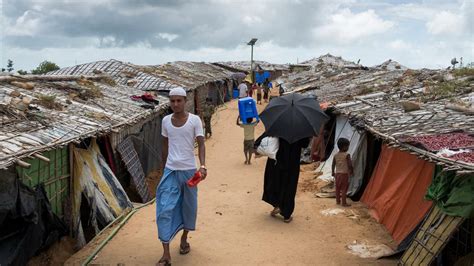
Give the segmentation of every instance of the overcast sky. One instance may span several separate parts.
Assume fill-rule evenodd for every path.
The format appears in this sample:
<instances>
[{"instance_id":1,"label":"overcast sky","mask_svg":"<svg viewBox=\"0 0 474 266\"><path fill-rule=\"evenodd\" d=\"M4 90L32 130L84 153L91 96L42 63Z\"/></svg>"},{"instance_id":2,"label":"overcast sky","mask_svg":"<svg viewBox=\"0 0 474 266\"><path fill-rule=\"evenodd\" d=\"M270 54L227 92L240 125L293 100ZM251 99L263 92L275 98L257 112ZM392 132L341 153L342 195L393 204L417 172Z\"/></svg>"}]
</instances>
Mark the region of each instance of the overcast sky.
<instances>
[{"instance_id":1,"label":"overcast sky","mask_svg":"<svg viewBox=\"0 0 474 266\"><path fill-rule=\"evenodd\" d=\"M463 56L465 63L474 61L474 0L428 0L424 1L382 0L220 0L58 0L0 0L1 18L1 66L5 67L7 59L13 59L16 69L32 70L43 60L53 61L62 67L99 60L116 59L139 64L158 64L179 60L202 61L219 61L250 60L250 47L245 44L253 37L259 38L254 50L255 59L278 63L296 63L328 53L354 61L361 59L362 64L370 66L392 59L412 68L440 68L448 66L451 58Z\"/></svg>"}]
</instances>

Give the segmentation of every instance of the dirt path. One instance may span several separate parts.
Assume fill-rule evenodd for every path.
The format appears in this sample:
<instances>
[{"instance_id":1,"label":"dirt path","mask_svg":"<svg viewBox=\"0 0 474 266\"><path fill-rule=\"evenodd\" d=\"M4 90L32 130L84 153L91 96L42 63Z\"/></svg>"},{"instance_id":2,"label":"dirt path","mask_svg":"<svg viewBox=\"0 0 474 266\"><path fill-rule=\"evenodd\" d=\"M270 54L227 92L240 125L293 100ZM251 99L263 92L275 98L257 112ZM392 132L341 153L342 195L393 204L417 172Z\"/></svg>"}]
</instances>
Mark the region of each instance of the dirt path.
<instances>
[{"instance_id":1,"label":"dirt path","mask_svg":"<svg viewBox=\"0 0 474 266\"><path fill-rule=\"evenodd\" d=\"M179 237L172 242L172 262L176 265L218 265L241 264L269 264L273 265L286 264L338 265L355 264L395 264L395 261L363 259L349 253L345 246L356 240L374 244L383 243L391 245L389 236L380 225L368 218L360 204L355 204L353 211L361 215L353 219L343 214L327 217L321 214L321 210L336 207L333 199L316 199L311 192L305 190L315 185L310 171L302 172L293 223L288 224L269 216L270 206L261 200L264 166L267 159L259 158L250 166L245 165L242 149L243 131L234 124L238 112L235 100L219 111L215 118L214 136L206 142L209 177L199 186L199 195L198 230L190 234L191 254L182 257L178 253ZM162 249L157 237L157 231L155 223L155 205L151 205L138 211L98 255L92 263L97 264L113 264L154 265L161 256ZM79 263L81 255L71 257L68 263ZM259 125L256 136L263 131L263 125ZM82 255L89 250L81 250ZM312 167L304 166L308 170Z\"/></svg>"}]
</instances>

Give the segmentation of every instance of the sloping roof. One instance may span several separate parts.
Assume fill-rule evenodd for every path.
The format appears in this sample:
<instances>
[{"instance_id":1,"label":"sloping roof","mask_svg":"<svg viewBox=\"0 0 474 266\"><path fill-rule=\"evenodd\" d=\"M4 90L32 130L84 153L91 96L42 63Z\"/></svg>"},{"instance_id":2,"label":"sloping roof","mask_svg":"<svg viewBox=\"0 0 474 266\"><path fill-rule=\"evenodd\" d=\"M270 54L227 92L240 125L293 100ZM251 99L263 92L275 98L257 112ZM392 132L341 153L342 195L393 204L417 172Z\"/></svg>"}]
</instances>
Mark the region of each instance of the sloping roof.
<instances>
[{"instance_id":1,"label":"sloping roof","mask_svg":"<svg viewBox=\"0 0 474 266\"><path fill-rule=\"evenodd\" d=\"M94 77L68 76L37 76L30 75L17 77L12 76L0 78L0 169L5 168L24 157L31 156L44 150L52 149L85 138L119 130L123 126L132 124L155 113L160 112L168 106L168 98L158 96L159 104L152 109L146 109L141 106L143 102L132 101L129 96L137 94L143 94L141 90L121 85L114 85L99 76Z\"/></svg>"},{"instance_id":2,"label":"sloping roof","mask_svg":"<svg viewBox=\"0 0 474 266\"><path fill-rule=\"evenodd\" d=\"M301 62L301 64L306 65L310 65L315 66L321 64L325 64L340 67L355 67L359 66L356 63L346 60L339 56L334 56L328 53L328 54L315 58L313 58L309 60Z\"/></svg>"},{"instance_id":3,"label":"sloping roof","mask_svg":"<svg viewBox=\"0 0 474 266\"><path fill-rule=\"evenodd\" d=\"M88 75L92 76L106 73L112 77L119 85L128 85L134 88L144 90L170 90L174 85L156 76L141 70L137 66L112 59L107 61L99 61L73 66L64 68L47 73L50 75Z\"/></svg>"},{"instance_id":4,"label":"sloping roof","mask_svg":"<svg viewBox=\"0 0 474 266\"><path fill-rule=\"evenodd\" d=\"M349 117L352 125L366 130L396 146L414 153L423 158L446 166L451 169L461 169L473 171L474 165L467 156L457 156L458 160L448 158L409 143L407 137L416 136L438 135L458 131L474 135L473 96L474 80L473 74L459 75L454 71L425 69L419 70L407 69L395 61L389 60L378 66L369 68L348 66L347 61L330 55L325 55L322 60L315 59L311 62L317 62L310 70L290 73L279 79L288 93L296 92L316 95L321 102L329 102L340 113ZM404 105L417 105L421 103L419 110L405 111ZM474 147L464 147L473 153Z\"/></svg>"},{"instance_id":5,"label":"sloping roof","mask_svg":"<svg viewBox=\"0 0 474 266\"><path fill-rule=\"evenodd\" d=\"M217 62L214 64L225 66L237 70L235 71L240 71L248 73L250 71L251 65L250 61L228 61L226 62ZM273 71L279 71L277 70L285 71L289 69L289 65L287 64L274 64L264 61L254 61L254 63L258 68L259 66L262 70Z\"/></svg>"},{"instance_id":6,"label":"sloping roof","mask_svg":"<svg viewBox=\"0 0 474 266\"><path fill-rule=\"evenodd\" d=\"M203 85L207 83L222 80L230 80L232 75L234 72L228 70L209 63L184 61L178 61L156 66L135 66L141 69L173 84L184 87L188 89L194 89L199 86Z\"/></svg>"},{"instance_id":7,"label":"sloping roof","mask_svg":"<svg viewBox=\"0 0 474 266\"><path fill-rule=\"evenodd\" d=\"M356 101L340 104L335 106L337 111L348 116L354 125L367 130L373 133L377 136L389 142L394 146L414 152L421 157L456 170L463 169L474 170L474 164L471 162L459 160L458 161L443 157L421 147L417 147L408 141L409 137L417 136L440 135L447 133L458 132L463 132L472 135L474 134L474 116L470 113L457 110L456 105L452 103L453 99L457 99L456 102L464 101L468 106L470 97L474 97L469 91L474 87L472 82L464 93L441 99L433 100L422 103L419 110L409 111L404 111L403 102L410 101L415 102L419 100L416 91L412 97L400 97L400 93L381 93L365 96ZM457 149L456 145L447 145L447 148ZM474 147L468 146L463 148L473 151Z\"/></svg>"},{"instance_id":8,"label":"sloping roof","mask_svg":"<svg viewBox=\"0 0 474 266\"><path fill-rule=\"evenodd\" d=\"M280 83L287 92L295 91L296 92L302 92L311 91L311 94L317 95L320 101L346 101L355 96L366 94L371 92L391 90L395 86L409 87L418 86L421 84L414 79L406 84L398 84L399 79L406 73L401 70L390 71L388 70L382 70L375 68L350 68L327 64L319 64L306 71L302 71L294 73L290 73L278 79L277 82Z\"/></svg>"}]
</instances>

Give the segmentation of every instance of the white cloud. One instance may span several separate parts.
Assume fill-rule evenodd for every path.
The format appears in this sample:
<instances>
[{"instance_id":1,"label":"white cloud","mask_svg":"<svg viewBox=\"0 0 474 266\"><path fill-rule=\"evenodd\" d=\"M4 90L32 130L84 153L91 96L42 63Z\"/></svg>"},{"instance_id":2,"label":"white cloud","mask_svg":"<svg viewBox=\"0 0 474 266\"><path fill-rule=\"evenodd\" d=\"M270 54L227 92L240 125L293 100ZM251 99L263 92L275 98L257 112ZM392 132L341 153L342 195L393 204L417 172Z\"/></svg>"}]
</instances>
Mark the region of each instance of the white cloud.
<instances>
[{"instance_id":1,"label":"white cloud","mask_svg":"<svg viewBox=\"0 0 474 266\"><path fill-rule=\"evenodd\" d=\"M249 26L256 25L254 24L258 23L262 22L262 19L258 16L251 16L247 15L245 16L244 16L242 20L243 22L244 23Z\"/></svg>"},{"instance_id":2,"label":"white cloud","mask_svg":"<svg viewBox=\"0 0 474 266\"><path fill-rule=\"evenodd\" d=\"M431 19L426 23L426 25L428 32L434 35L447 34L458 34L462 33L464 25L463 24L463 19L461 15L458 15L448 11L442 11L438 13Z\"/></svg>"},{"instance_id":3,"label":"white cloud","mask_svg":"<svg viewBox=\"0 0 474 266\"><path fill-rule=\"evenodd\" d=\"M403 50L410 49L411 47L411 45L403 40L398 39L394 41L393 41L388 44L389 47L396 50Z\"/></svg>"},{"instance_id":4,"label":"white cloud","mask_svg":"<svg viewBox=\"0 0 474 266\"><path fill-rule=\"evenodd\" d=\"M166 41L171 42L180 36L176 34L166 33L159 33L158 36L163 39L168 40Z\"/></svg>"},{"instance_id":5,"label":"white cloud","mask_svg":"<svg viewBox=\"0 0 474 266\"><path fill-rule=\"evenodd\" d=\"M402 4L394 6L388 9L388 12L393 14L401 18L404 18L418 20L427 20L436 14L437 12L436 8L432 6L428 6L421 4L410 3L408 4Z\"/></svg>"},{"instance_id":6,"label":"white cloud","mask_svg":"<svg viewBox=\"0 0 474 266\"><path fill-rule=\"evenodd\" d=\"M314 31L315 37L318 39L323 39L329 41L335 41L341 43L348 43L373 35L384 33L394 26L394 22L385 20L378 16L374 10L370 9L366 11L358 13L353 13L348 9L344 9L329 17L330 21L328 24L317 27Z\"/></svg>"},{"instance_id":7,"label":"white cloud","mask_svg":"<svg viewBox=\"0 0 474 266\"><path fill-rule=\"evenodd\" d=\"M6 26L5 33L6 35L15 36L33 36L37 34L40 29L41 19L41 14L35 11L28 10L23 13L23 15L17 18L16 21L12 23L8 21L4 20Z\"/></svg>"}]
</instances>

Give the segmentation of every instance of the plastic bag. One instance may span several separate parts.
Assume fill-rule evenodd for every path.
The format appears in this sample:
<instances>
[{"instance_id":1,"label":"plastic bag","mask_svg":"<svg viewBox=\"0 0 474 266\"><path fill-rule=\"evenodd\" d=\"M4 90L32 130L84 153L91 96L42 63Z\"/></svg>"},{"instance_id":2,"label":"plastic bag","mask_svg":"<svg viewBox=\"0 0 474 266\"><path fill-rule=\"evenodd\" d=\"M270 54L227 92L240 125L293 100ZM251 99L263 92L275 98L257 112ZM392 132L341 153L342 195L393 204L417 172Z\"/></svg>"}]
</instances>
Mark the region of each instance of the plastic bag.
<instances>
[{"instance_id":1,"label":"plastic bag","mask_svg":"<svg viewBox=\"0 0 474 266\"><path fill-rule=\"evenodd\" d=\"M279 139L276 137L266 137L262 139L260 144L257 148L257 153L261 155L266 156L274 160L276 160L276 155L278 151L279 147Z\"/></svg>"}]
</instances>

